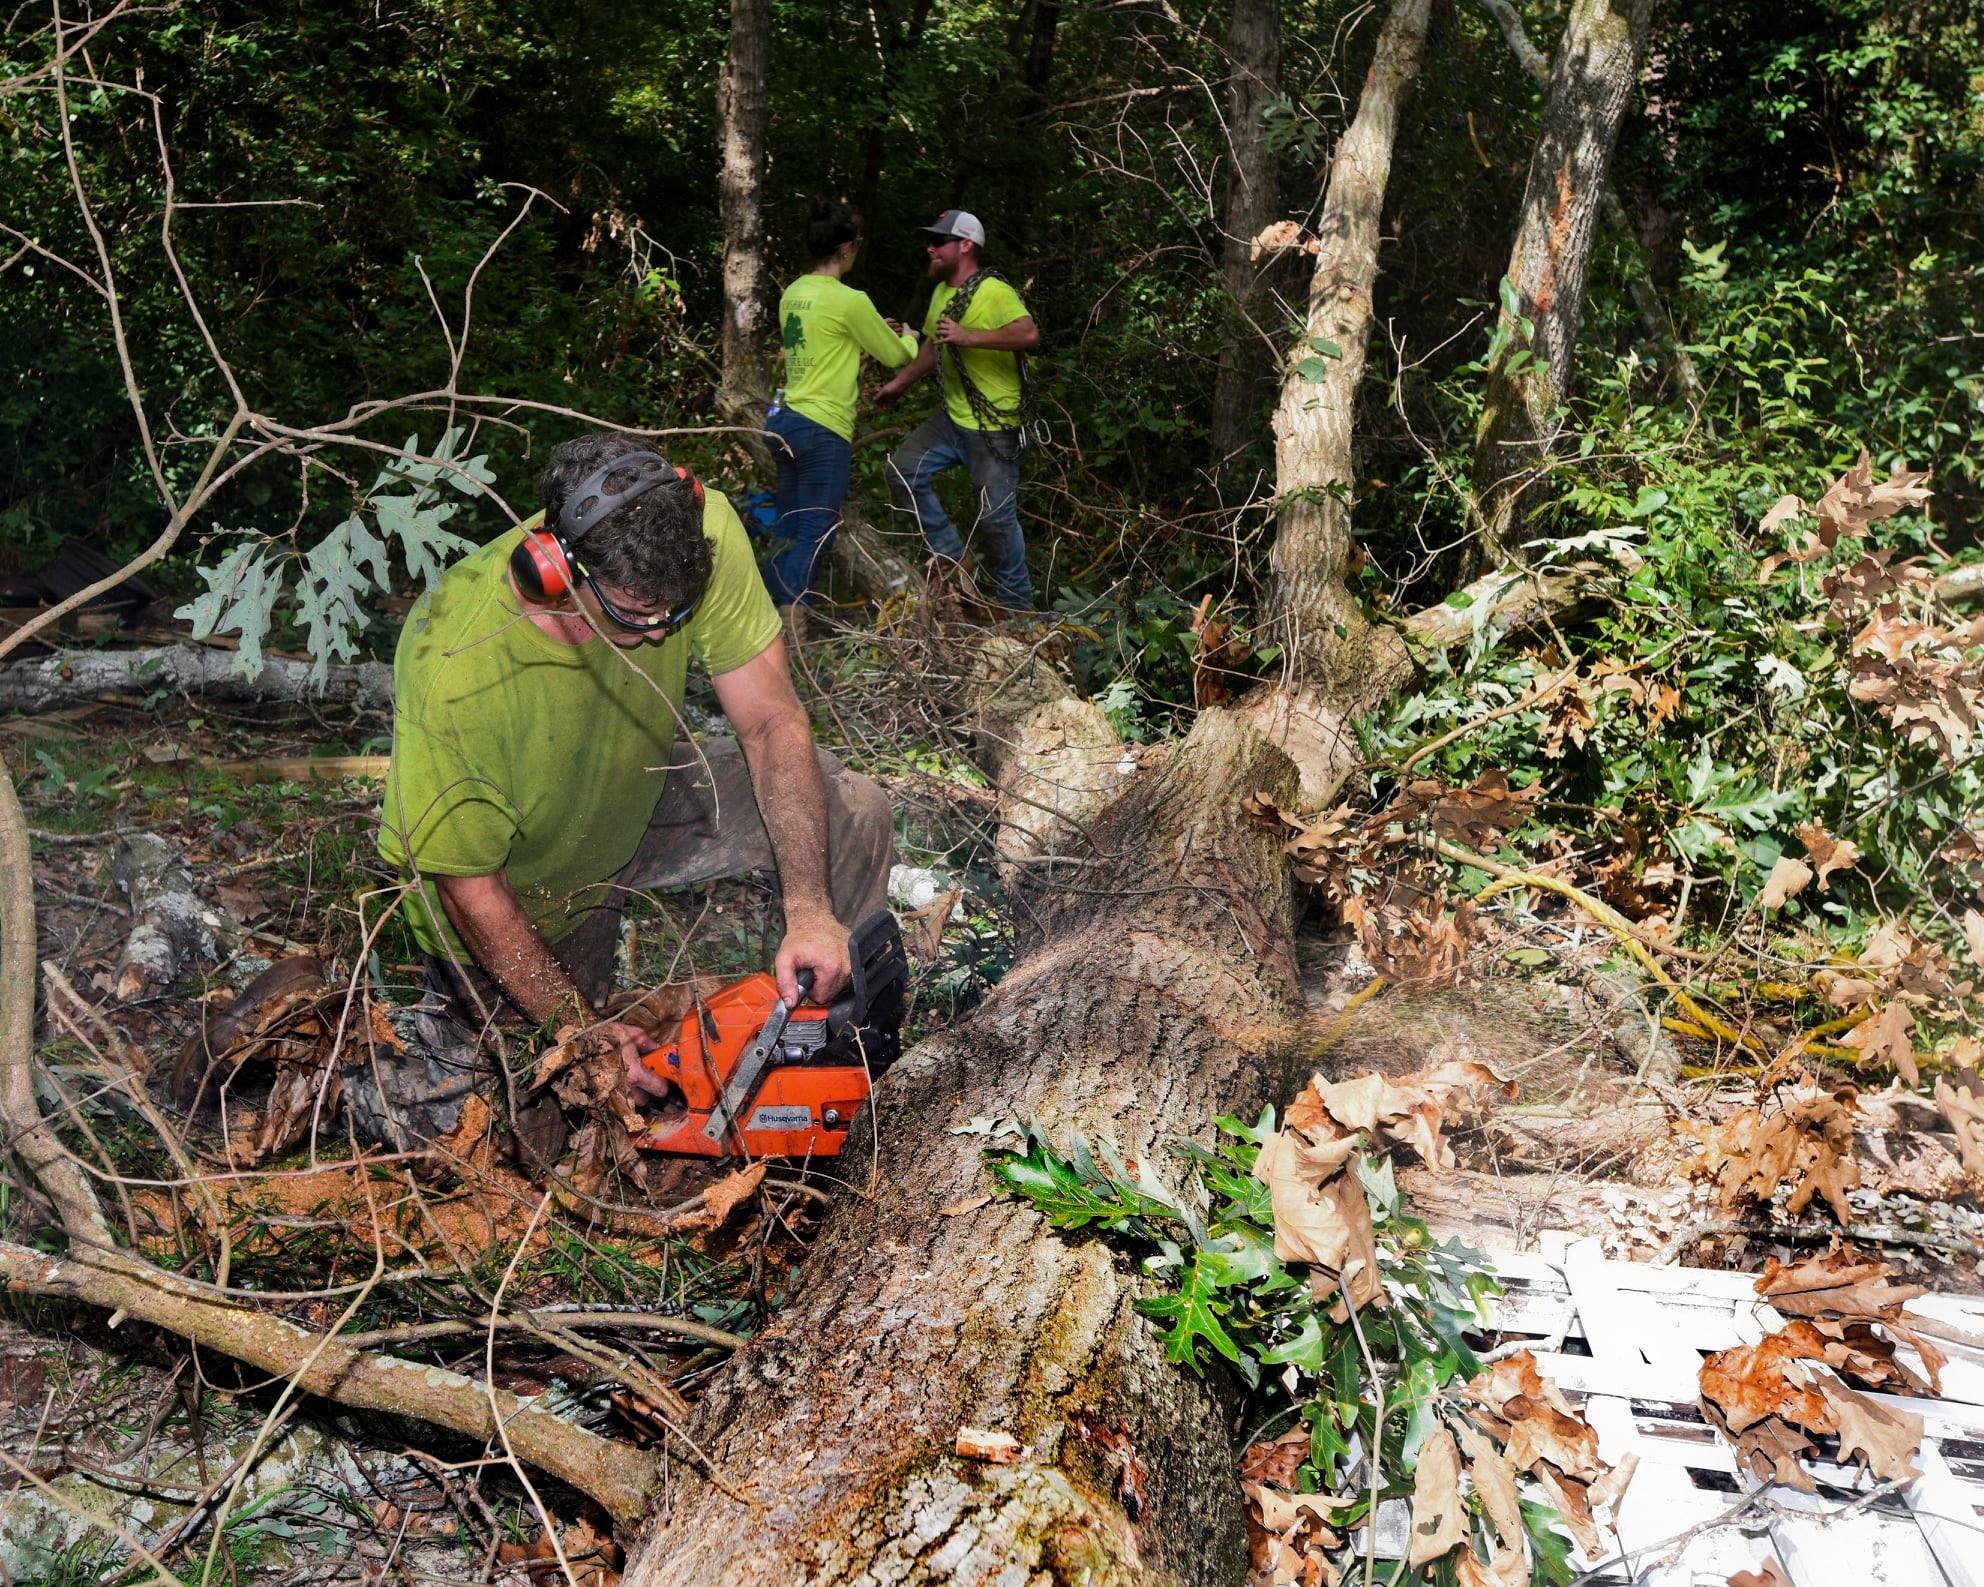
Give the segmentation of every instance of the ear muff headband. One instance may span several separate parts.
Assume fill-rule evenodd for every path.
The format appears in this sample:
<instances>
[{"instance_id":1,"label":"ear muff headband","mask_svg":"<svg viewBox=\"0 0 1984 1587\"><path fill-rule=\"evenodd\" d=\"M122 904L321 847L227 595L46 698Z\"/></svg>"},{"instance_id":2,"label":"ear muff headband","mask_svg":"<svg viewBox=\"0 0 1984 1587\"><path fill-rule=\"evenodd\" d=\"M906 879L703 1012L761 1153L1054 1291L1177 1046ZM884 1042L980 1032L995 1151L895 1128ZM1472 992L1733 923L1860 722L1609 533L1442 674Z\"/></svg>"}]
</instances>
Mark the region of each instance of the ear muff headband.
<instances>
[{"instance_id":1,"label":"ear muff headband","mask_svg":"<svg viewBox=\"0 0 1984 1587\"><path fill-rule=\"evenodd\" d=\"M672 464L651 450L624 453L594 471L565 499L556 529L543 528L527 533L511 555L509 567L520 589L535 599L558 599L571 593L579 573L574 545L613 512L659 486L686 482L698 507L704 503L704 485L684 467ZM607 490L605 481L633 467L636 477L618 490Z\"/></svg>"}]
</instances>

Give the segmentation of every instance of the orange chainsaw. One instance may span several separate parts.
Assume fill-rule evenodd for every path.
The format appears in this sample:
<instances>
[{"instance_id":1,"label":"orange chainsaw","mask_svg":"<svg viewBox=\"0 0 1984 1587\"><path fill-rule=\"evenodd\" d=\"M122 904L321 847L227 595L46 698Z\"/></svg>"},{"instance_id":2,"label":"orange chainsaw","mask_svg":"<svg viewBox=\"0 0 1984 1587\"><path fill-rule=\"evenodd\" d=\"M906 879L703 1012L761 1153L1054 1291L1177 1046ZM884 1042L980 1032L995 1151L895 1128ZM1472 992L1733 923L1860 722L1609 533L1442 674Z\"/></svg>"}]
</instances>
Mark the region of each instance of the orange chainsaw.
<instances>
[{"instance_id":1,"label":"orange chainsaw","mask_svg":"<svg viewBox=\"0 0 1984 1587\"><path fill-rule=\"evenodd\" d=\"M716 1157L826 1157L840 1153L855 1114L869 1095L871 1075L880 1075L898 1055L907 963L897 923L885 909L868 917L850 936L851 982L829 1007L807 1004L788 1009L771 974L759 973L730 984L698 1003L684 1018L673 1042L642 1055L647 1067L679 1091L686 1110L670 1105L634 1143L641 1149ZM799 974L802 998L812 990L812 972Z\"/></svg>"}]
</instances>

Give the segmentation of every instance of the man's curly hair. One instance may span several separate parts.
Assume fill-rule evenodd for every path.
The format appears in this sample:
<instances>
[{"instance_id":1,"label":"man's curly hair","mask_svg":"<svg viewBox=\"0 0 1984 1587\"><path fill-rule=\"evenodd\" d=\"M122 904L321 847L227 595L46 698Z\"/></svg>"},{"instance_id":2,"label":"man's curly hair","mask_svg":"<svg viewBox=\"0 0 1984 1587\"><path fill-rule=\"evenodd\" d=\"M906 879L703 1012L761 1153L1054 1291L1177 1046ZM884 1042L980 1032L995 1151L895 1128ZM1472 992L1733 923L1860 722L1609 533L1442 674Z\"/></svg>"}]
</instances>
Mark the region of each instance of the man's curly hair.
<instances>
[{"instance_id":1,"label":"man's curly hair","mask_svg":"<svg viewBox=\"0 0 1984 1587\"><path fill-rule=\"evenodd\" d=\"M713 564L712 545L703 532L703 513L692 484L683 479L656 486L615 510L583 536L573 549L587 570L601 583L624 589L641 601L674 610L697 597L708 583ZM570 496L595 472L621 456L657 450L645 440L615 432L592 432L561 443L552 451L537 483L547 526L555 526ZM607 476L603 487L610 492L633 483L635 475L632 466Z\"/></svg>"}]
</instances>

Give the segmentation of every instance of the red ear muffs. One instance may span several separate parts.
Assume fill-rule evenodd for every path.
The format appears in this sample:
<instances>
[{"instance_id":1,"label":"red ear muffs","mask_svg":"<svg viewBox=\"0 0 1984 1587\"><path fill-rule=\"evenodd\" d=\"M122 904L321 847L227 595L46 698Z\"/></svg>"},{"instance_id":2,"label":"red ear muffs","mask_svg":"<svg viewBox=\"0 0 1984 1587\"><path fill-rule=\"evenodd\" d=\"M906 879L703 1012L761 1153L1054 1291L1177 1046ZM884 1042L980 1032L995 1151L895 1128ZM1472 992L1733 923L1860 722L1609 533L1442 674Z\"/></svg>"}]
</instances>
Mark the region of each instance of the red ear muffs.
<instances>
[{"instance_id":1,"label":"red ear muffs","mask_svg":"<svg viewBox=\"0 0 1984 1587\"><path fill-rule=\"evenodd\" d=\"M636 451L614 458L590 475L566 499L557 528L542 528L526 533L510 556L510 570L519 589L536 600L559 599L569 594L582 573L572 547L606 516L657 486L679 482L689 484L698 509L705 505L704 485L683 466L671 464L652 451ZM634 481L613 492L605 487L610 476L634 468Z\"/></svg>"},{"instance_id":2,"label":"red ear muffs","mask_svg":"<svg viewBox=\"0 0 1984 1587\"><path fill-rule=\"evenodd\" d=\"M553 600L568 596L574 585L573 558L562 536L554 530L539 530L527 532L511 554L508 565L519 590L536 600Z\"/></svg>"}]
</instances>

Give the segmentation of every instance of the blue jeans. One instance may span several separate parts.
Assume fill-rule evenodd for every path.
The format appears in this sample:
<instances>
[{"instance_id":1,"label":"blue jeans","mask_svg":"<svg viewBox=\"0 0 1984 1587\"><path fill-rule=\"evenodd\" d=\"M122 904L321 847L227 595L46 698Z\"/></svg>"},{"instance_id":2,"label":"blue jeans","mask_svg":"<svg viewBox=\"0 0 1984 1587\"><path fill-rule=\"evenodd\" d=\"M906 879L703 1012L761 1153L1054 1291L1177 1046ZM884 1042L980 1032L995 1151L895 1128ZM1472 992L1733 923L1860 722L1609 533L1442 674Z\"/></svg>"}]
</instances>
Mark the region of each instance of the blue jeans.
<instances>
[{"instance_id":1,"label":"blue jeans","mask_svg":"<svg viewBox=\"0 0 1984 1587\"><path fill-rule=\"evenodd\" d=\"M1019 436L1014 432L981 432L956 425L942 407L900 444L889 459L889 485L898 511L913 514L932 554L954 562L962 560L965 543L945 512L934 487L935 476L953 467L965 466L977 490L978 525L986 537L992 561L991 594L1002 606L1026 611L1035 607L1016 497L1020 468Z\"/></svg>"},{"instance_id":2,"label":"blue jeans","mask_svg":"<svg viewBox=\"0 0 1984 1587\"><path fill-rule=\"evenodd\" d=\"M830 547L851 484L851 444L834 431L784 407L767 418L766 429L776 464L776 517L771 537L778 548L766 570L766 583L775 605L805 603L821 562Z\"/></svg>"}]
</instances>

